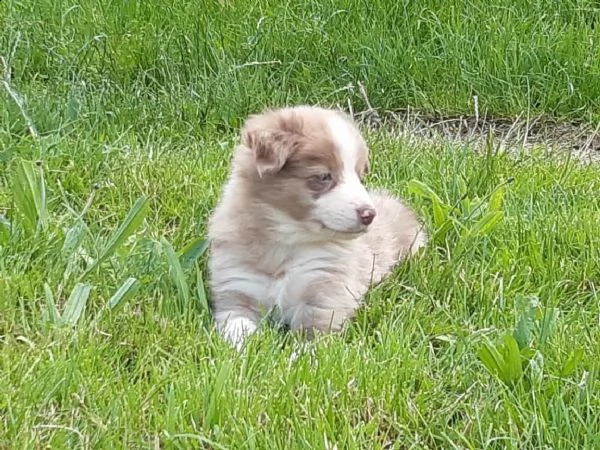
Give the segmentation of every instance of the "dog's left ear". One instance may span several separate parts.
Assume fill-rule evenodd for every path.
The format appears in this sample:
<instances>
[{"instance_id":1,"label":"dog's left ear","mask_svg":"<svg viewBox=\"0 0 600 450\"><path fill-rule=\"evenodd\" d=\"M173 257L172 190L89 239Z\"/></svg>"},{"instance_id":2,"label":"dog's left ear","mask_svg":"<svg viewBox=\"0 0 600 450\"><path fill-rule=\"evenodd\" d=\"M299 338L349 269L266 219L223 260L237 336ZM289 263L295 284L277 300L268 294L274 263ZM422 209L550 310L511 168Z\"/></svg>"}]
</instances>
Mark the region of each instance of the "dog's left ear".
<instances>
[{"instance_id":1,"label":"dog's left ear","mask_svg":"<svg viewBox=\"0 0 600 450\"><path fill-rule=\"evenodd\" d=\"M285 131L253 127L254 123L249 123L242 132L242 144L253 151L257 170L259 175L276 173L280 171L295 148L298 144L297 137L292 133Z\"/></svg>"}]
</instances>

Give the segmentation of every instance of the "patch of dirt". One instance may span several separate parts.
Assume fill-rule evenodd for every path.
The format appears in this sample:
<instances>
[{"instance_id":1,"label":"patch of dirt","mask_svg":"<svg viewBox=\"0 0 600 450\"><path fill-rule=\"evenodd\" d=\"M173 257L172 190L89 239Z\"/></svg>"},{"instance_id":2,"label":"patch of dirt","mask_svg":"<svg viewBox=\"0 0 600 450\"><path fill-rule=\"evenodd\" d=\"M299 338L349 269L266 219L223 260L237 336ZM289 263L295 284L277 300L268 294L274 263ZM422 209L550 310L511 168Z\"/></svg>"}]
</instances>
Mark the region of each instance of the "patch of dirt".
<instances>
[{"instance_id":1,"label":"patch of dirt","mask_svg":"<svg viewBox=\"0 0 600 450\"><path fill-rule=\"evenodd\" d=\"M444 116L416 111L409 109L381 112L372 106L364 85L359 82L357 87L367 106L366 110L355 113L351 101L347 105L350 114L360 123L370 129L384 129L402 136L428 140L440 140L463 144L467 143L473 145L476 150L481 149L491 138L495 148L504 151L511 152L541 148L549 154L560 155L570 154L582 163L600 163L600 122L594 127L588 124L560 121L546 117L533 118L520 116L513 118L488 118L485 114L482 118L479 113L478 98L474 97L474 114L470 116ZM347 89L354 89L354 85L349 85Z\"/></svg>"},{"instance_id":2,"label":"patch of dirt","mask_svg":"<svg viewBox=\"0 0 600 450\"><path fill-rule=\"evenodd\" d=\"M427 140L443 140L457 143L484 144L492 137L494 144L507 151L524 150L540 147L551 153L569 153L584 163L600 163L600 122L595 128L589 125L572 122L562 122L547 118L539 118L528 119L521 117L511 118L492 118L468 116L443 117L410 110L392 111L381 113L372 108L368 110L353 114L358 121L370 129L385 129L391 132Z\"/></svg>"}]
</instances>

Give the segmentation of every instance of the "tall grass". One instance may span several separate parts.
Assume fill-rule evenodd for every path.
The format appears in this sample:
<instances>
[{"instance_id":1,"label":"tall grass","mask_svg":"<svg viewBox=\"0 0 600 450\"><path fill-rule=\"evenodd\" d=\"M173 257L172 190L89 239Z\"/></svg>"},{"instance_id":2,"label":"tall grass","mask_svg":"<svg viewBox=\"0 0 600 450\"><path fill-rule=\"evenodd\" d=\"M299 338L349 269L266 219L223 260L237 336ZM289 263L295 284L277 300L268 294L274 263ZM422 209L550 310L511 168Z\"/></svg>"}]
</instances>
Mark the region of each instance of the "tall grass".
<instances>
[{"instance_id":1,"label":"tall grass","mask_svg":"<svg viewBox=\"0 0 600 450\"><path fill-rule=\"evenodd\" d=\"M325 1L321 2L259 1L160 2L83 0L23 2L8 0L1 4L0 53L5 54L18 43L12 64L14 85L26 94L33 114L42 132L73 126L98 132L124 123L143 133L165 121L183 132L200 132L206 125L237 126L247 113L273 104L309 102L352 104L356 111L366 107L357 83L364 83L372 104L383 111L409 107L447 115L473 113L475 95L481 115L506 116L547 114L559 118L597 120L600 94L599 8L593 0L457 1ZM14 107L7 105L2 121L12 132L20 133L24 125Z\"/></svg>"}]
</instances>

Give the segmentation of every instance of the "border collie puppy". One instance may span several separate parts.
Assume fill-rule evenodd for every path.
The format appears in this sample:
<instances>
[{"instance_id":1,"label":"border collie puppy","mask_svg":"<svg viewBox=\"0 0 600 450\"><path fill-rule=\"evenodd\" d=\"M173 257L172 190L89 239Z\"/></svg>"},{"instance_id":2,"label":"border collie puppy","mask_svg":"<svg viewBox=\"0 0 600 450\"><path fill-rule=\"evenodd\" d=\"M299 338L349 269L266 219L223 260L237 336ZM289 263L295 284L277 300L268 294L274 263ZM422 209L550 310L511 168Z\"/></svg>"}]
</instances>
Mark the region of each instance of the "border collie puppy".
<instances>
[{"instance_id":1,"label":"border collie puppy","mask_svg":"<svg viewBox=\"0 0 600 450\"><path fill-rule=\"evenodd\" d=\"M248 118L241 131L241 141L235 152L229 177L223 189L220 201L210 218L208 236L210 241L209 262L211 301L213 316L219 331L230 343L240 349L248 336L256 330L261 318L268 313L293 330L301 330L312 336L315 331L337 331L354 315L369 287L386 277L396 264L427 244L427 236L415 214L399 200L382 191L368 191L361 181L369 168L369 149L358 128L349 116L341 111L310 106L296 106L269 110Z\"/></svg>"}]
</instances>

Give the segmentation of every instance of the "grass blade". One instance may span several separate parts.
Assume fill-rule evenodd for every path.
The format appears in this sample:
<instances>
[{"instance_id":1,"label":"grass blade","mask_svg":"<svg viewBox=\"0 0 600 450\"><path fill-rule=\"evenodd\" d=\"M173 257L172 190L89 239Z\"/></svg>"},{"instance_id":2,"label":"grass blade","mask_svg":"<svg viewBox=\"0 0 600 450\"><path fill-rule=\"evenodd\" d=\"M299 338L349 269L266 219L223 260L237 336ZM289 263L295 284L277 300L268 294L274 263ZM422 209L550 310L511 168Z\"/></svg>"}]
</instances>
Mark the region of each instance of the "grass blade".
<instances>
[{"instance_id":1,"label":"grass blade","mask_svg":"<svg viewBox=\"0 0 600 450\"><path fill-rule=\"evenodd\" d=\"M45 298L46 302L47 312L47 320L52 324L57 324L61 321L60 315L57 309L54 297L52 291L50 287L47 283L44 283Z\"/></svg>"},{"instance_id":2,"label":"grass blade","mask_svg":"<svg viewBox=\"0 0 600 450\"><path fill-rule=\"evenodd\" d=\"M121 308L137 291L139 287L139 281L135 278L131 277L126 280L110 299L108 303L110 309L115 311Z\"/></svg>"},{"instance_id":3,"label":"grass blade","mask_svg":"<svg viewBox=\"0 0 600 450\"><path fill-rule=\"evenodd\" d=\"M548 339L552 336L555 328L556 322L559 317L560 312L558 308L545 308L539 325L539 342L540 346L545 344Z\"/></svg>"},{"instance_id":4,"label":"grass blade","mask_svg":"<svg viewBox=\"0 0 600 450\"><path fill-rule=\"evenodd\" d=\"M166 254L170 269L170 275L177 288L177 290L181 298L184 302L186 309L189 305L190 296L189 289L180 261L175 252L171 244L166 239L162 238L161 243Z\"/></svg>"},{"instance_id":5,"label":"grass blade","mask_svg":"<svg viewBox=\"0 0 600 450\"><path fill-rule=\"evenodd\" d=\"M208 239L202 238L197 238L184 247L181 251L179 257L181 265L184 270L190 269L197 259L201 257L205 252L209 245Z\"/></svg>"},{"instance_id":6,"label":"grass blade","mask_svg":"<svg viewBox=\"0 0 600 450\"><path fill-rule=\"evenodd\" d=\"M584 357L584 351L582 348L578 348L571 352L567 360L564 364L560 372L560 377L567 377L574 373L575 370Z\"/></svg>"},{"instance_id":7,"label":"grass blade","mask_svg":"<svg viewBox=\"0 0 600 450\"><path fill-rule=\"evenodd\" d=\"M81 318L85 310L88 299L92 288L92 284L77 283L73 289L69 298L66 303L63 313L61 323L67 325L75 325Z\"/></svg>"},{"instance_id":8,"label":"grass blade","mask_svg":"<svg viewBox=\"0 0 600 450\"><path fill-rule=\"evenodd\" d=\"M12 228L10 222L2 215L0 215L0 244L2 244L7 243L10 239Z\"/></svg>"},{"instance_id":9,"label":"grass blade","mask_svg":"<svg viewBox=\"0 0 600 450\"><path fill-rule=\"evenodd\" d=\"M224 361L215 379L211 389L206 393L205 402L204 428L209 430L219 422L219 413L220 409L218 406L219 402L222 397L222 392L226 381L231 373L232 365L231 361Z\"/></svg>"},{"instance_id":10,"label":"grass blade","mask_svg":"<svg viewBox=\"0 0 600 450\"><path fill-rule=\"evenodd\" d=\"M83 276L85 276L110 256L124 241L132 235L144 219L147 212L147 208L148 204L146 199L140 196L136 201L131 209L119 227L110 239L95 261L87 270Z\"/></svg>"},{"instance_id":11,"label":"grass blade","mask_svg":"<svg viewBox=\"0 0 600 450\"><path fill-rule=\"evenodd\" d=\"M81 243L83 239L86 228L85 223L81 219L77 219L76 223L72 227L68 229L64 239L62 250L62 255L66 258L70 257L77 249Z\"/></svg>"},{"instance_id":12,"label":"grass blade","mask_svg":"<svg viewBox=\"0 0 600 450\"><path fill-rule=\"evenodd\" d=\"M208 313L210 312L210 306L207 298L203 275L200 267L196 266L196 286L198 301L198 306L200 311Z\"/></svg>"}]
</instances>

